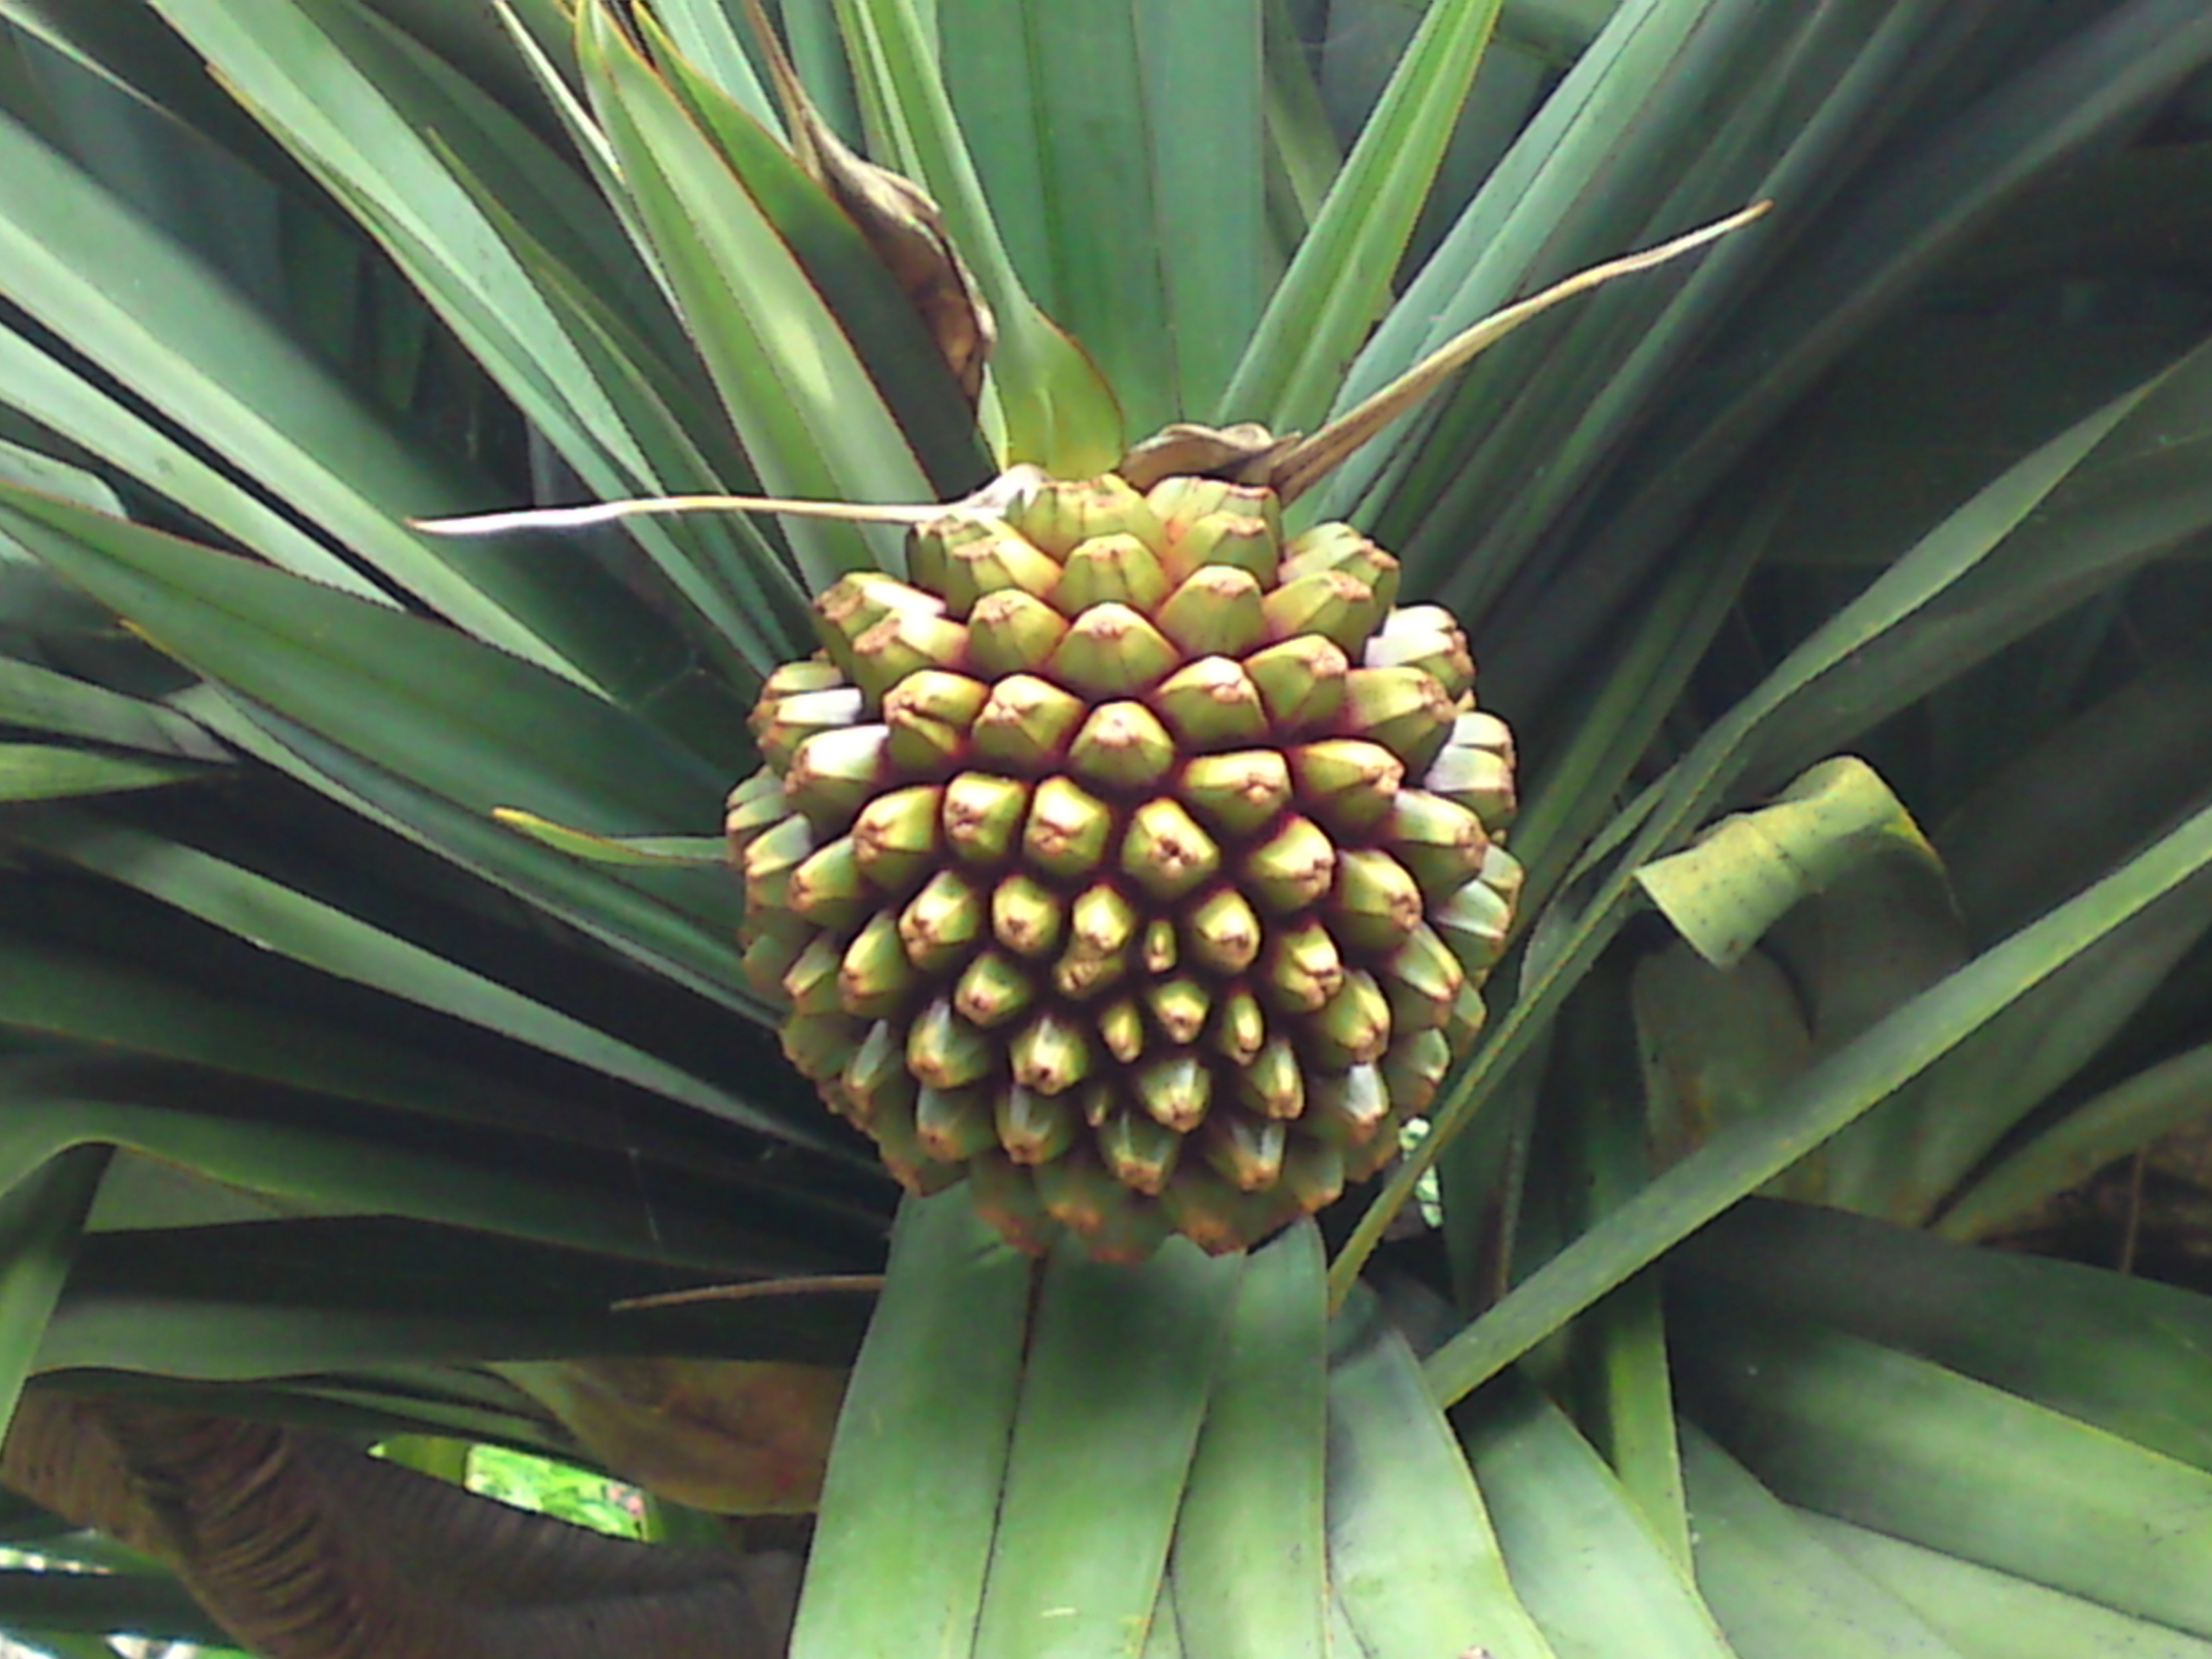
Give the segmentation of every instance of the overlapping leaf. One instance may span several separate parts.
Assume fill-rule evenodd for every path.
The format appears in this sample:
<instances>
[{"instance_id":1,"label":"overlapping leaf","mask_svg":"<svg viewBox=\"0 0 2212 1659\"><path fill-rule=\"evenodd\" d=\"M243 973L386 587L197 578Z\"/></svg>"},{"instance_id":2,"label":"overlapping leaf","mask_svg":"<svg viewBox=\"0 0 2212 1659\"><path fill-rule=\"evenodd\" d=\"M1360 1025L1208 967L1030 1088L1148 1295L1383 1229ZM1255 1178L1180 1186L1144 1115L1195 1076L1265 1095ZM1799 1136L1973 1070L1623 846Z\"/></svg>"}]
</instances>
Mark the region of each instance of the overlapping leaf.
<instances>
[{"instance_id":1,"label":"overlapping leaf","mask_svg":"<svg viewBox=\"0 0 2212 1659\"><path fill-rule=\"evenodd\" d=\"M2182 1115L2201 1086L2204 774L2187 667L2211 626L2199 570L2211 308L2192 288L2204 121L2171 90L2212 53L2201 7L2136 0L2059 10L1912 0L1808 9L1726 0L1435 5L1362 131L1324 127L1370 7L785 0L780 24L830 125L934 193L1003 325L979 423L1000 455L1089 471L1177 412L1310 425L1530 286L1766 195L1769 222L1697 263L1547 318L1346 470L1334 495L1406 556L1409 592L1468 605L1490 701L1519 723L1534 786L1517 836L1537 920L1486 1040L1337 1264L1337 1355L1324 1373L1313 1237L1298 1232L1242 1267L1164 1261L1149 1278L1029 1267L973 1237L962 1200L909 1206L822 1521L801 1649L1085 1651L1547 1655L1587 1645L1747 1656L2203 1650L2200 1538L2129 1550L2145 1491L2198 1509L2207 1413L2190 1368L2195 1299L1734 1214L1668 1266L1669 1249L1777 1176L1866 1210L1975 1232ZM157 187L131 202L31 76L3 76L8 442L0 583L0 710L13 796L86 793L9 808L10 894L61 883L0 934L1 1079L24 1177L106 1162L92 1231L56 1304L75 1187L21 1256L24 1334L46 1325L44 1364L139 1369L172 1399L530 1441L527 1407L447 1362L586 1340L761 1352L836 1346L821 1309L625 1316L536 1291L501 1311L498 1273L550 1274L561 1252L595 1299L760 1270L866 1264L886 1189L766 1139L842 1145L736 1020L767 1012L738 971L727 878L641 854L710 840L754 678L803 647L805 586L892 548L851 530L672 517L588 544L428 542L404 518L481 505L730 488L918 501L975 483L977 434L854 229L775 147L758 51L724 6L512 3L496 17L395 0L164 0L131 9L6 0L5 16L147 102L159 131L295 209L351 216L423 297L350 309L331 281L368 255L353 239L290 241L284 306L264 307ZM1936 836L1960 898L1947 956L1906 897L1856 884L1802 902L1723 981L1630 926L1636 896L1707 823L1850 744ZM1439 1153L1463 1318L1504 1299L1420 1365L1350 1283ZM1467 201L1443 148L1492 25L1513 49L1578 58ZM382 331L365 387L340 369L348 319ZM0 1599L0 1622L114 1617L85 1607ZM1526 1357L1461 1411L1473 1467L1435 1405ZM204 986L167 930L219 924ZM437 381L464 346L484 368L465 399ZM1635 1019L1674 1092L1642 1090ZM270 945L298 984L240 964ZM1676 1161L1643 1185L1645 1132ZM1746 944L1819 874L1735 930ZM26 552L99 601L65 600ZM2102 723L2059 724L2124 686Z\"/></svg>"}]
</instances>

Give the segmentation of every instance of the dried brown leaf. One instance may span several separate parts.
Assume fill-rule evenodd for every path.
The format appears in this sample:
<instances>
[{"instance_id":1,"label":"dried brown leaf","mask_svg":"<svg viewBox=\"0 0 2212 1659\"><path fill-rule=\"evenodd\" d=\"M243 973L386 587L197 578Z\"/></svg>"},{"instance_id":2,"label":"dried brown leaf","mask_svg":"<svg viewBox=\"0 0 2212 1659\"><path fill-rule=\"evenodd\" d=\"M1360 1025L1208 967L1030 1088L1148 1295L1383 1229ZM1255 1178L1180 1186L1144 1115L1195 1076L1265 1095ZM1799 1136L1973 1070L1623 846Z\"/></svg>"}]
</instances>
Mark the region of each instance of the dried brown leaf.
<instances>
[{"instance_id":1,"label":"dried brown leaf","mask_svg":"<svg viewBox=\"0 0 2212 1659\"><path fill-rule=\"evenodd\" d=\"M1167 477L1183 475L1213 477L1240 484L1267 484L1279 460L1298 445L1297 434L1279 437L1257 422L1244 422L1220 429L1194 423L1174 423L1129 449L1116 470L1127 483L1142 492Z\"/></svg>"},{"instance_id":2,"label":"dried brown leaf","mask_svg":"<svg viewBox=\"0 0 2212 1659\"><path fill-rule=\"evenodd\" d=\"M937 204L915 182L857 156L822 118L808 95L759 0L746 0L746 7L785 116L794 157L848 214L913 307L971 405L976 401L995 336L995 321L967 266L950 239Z\"/></svg>"},{"instance_id":3,"label":"dried brown leaf","mask_svg":"<svg viewBox=\"0 0 2212 1659\"><path fill-rule=\"evenodd\" d=\"M772 1559L632 1543L513 1508L367 1455L330 1434L110 1398L76 1398L34 1389L22 1399L0 1459L0 1480L74 1522L97 1528L168 1564L196 1599L240 1644L272 1659L764 1659L782 1650L782 1635L758 1611L755 1582L772 1575Z\"/></svg>"}]
</instances>

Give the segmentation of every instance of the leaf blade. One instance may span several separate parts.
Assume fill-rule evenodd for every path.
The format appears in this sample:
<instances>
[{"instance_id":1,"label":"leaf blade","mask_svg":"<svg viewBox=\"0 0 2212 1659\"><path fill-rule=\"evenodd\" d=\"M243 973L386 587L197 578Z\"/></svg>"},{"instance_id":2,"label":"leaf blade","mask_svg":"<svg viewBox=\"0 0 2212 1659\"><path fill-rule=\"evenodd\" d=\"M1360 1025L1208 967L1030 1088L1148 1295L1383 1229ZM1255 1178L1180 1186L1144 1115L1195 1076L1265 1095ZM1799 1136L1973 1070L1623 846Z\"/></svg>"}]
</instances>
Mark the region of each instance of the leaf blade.
<instances>
[{"instance_id":1,"label":"leaf blade","mask_svg":"<svg viewBox=\"0 0 2212 1659\"><path fill-rule=\"evenodd\" d=\"M1031 1269L975 1218L964 1191L902 1205L884 1291L850 1383L825 1482L819 1531L792 1637L792 1659L848 1659L856 1655L921 1650L953 1659L970 1652L981 1609L1000 1491L1013 1431Z\"/></svg>"},{"instance_id":2,"label":"leaf blade","mask_svg":"<svg viewBox=\"0 0 2212 1659\"><path fill-rule=\"evenodd\" d=\"M1223 1659L1322 1659L1328 1650L1324 1522L1327 1328L1323 1259L1317 1231L1302 1222L1249 1257L1174 1534L1172 1581L1204 1589L1174 1603L1179 1638L1191 1650Z\"/></svg>"},{"instance_id":3,"label":"leaf blade","mask_svg":"<svg viewBox=\"0 0 2212 1659\"><path fill-rule=\"evenodd\" d=\"M1079 1656L1141 1653L1168 1561L1170 1539L1210 1394L1219 1347L1244 1265L1240 1257L1209 1258L1177 1237L1139 1267L1091 1261L1071 1238L1058 1248L1044 1271L1008 1458L989 1574L975 1640L975 1659L1078 1659Z\"/></svg>"},{"instance_id":4,"label":"leaf blade","mask_svg":"<svg viewBox=\"0 0 2212 1659\"><path fill-rule=\"evenodd\" d=\"M1790 1084L1760 1118L1742 1121L1662 1176L1606 1221L1579 1238L1430 1358L1425 1370L1440 1399L1456 1400L1531 1346L1552 1328L1893 1093L2073 957L2212 863L2212 810L2208 808L2071 901L1983 956Z\"/></svg>"},{"instance_id":5,"label":"leaf blade","mask_svg":"<svg viewBox=\"0 0 2212 1659\"><path fill-rule=\"evenodd\" d=\"M1498 1659L1554 1659L1553 1650L1518 1597L1462 1446L1426 1390L1412 1350L1364 1297L1349 1304L1335 1319L1328 1386L1328 1531L1333 1597L1369 1659L1429 1659L1480 1644Z\"/></svg>"}]
</instances>

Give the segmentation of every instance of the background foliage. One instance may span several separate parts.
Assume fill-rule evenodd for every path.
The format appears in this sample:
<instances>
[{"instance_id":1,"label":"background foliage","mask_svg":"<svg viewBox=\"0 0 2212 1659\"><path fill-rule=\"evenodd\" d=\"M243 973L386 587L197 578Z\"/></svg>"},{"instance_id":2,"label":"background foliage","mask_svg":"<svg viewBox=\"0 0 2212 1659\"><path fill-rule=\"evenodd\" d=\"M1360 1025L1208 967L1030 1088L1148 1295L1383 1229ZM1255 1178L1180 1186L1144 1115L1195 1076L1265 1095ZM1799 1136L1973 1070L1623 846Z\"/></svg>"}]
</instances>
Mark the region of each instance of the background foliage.
<instances>
[{"instance_id":1,"label":"background foliage","mask_svg":"<svg viewBox=\"0 0 2212 1659\"><path fill-rule=\"evenodd\" d=\"M714 515L464 544L418 534L411 516L710 489L893 501L957 495L1016 453L1085 468L1173 416L1312 428L1475 319L1556 277L1765 197L1776 210L1707 254L1542 318L1339 474L1320 501L1401 552L1409 590L1455 607L1523 753L1524 923L1484 1042L1462 1060L1417 1153L1329 1219L1330 1358L1322 1352L1323 1254L1304 1231L1222 1275L1170 1258L1171 1291L1048 1269L1024 1371L1027 1276L914 1210L854 1390L969 1401L978 1444L1077 1447L1066 1378L1098 1328L1049 1312L1080 1295L1142 1328L1150 1296L1200 1297L1206 1340L1305 1358L1241 1370L1200 1343L1121 1442L1168 1449L1115 1499L969 1457L955 1426L841 1453L799 1642L848 1654L940 1616L983 1652L1026 1645L988 1595L1038 1594L1106 1522L1158 1546L1095 1604L1164 1645L1422 1654L2203 1654L2212 1644L2205 1304L2191 1291L1962 1245L2051 1223L2052 1195L2196 1119L2206 1098L2212 830L2207 569L2212 20L2185 0L1638 0L1589 4L785 0L780 21L827 118L939 199L1002 329L980 424L854 226L791 161L740 13L709 1L459 7L393 0L0 0L0 1397L20 1391L5 1536L126 1573L84 1583L0 1574L0 1624L33 1632L231 1630L285 1652L228 1568L40 1470L176 1471L179 1443L333 1474L341 1501L270 1490L316 1566L342 1585L394 1534L337 1454L409 1431L614 1462L652 1451L522 1385L526 1363L644 1356L849 1365L871 1306L850 1289L618 1313L617 1300L709 1282L877 1271L897 1194L787 1069L736 961L734 883L661 855L712 836L761 674L804 647L806 594L898 547L878 530ZM386 1651L600 1651L525 1569L493 1601L378 1578ZM667 1545L608 1573L605 1603L671 1653L739 1649L726 1561ZM969 1484L967 1579L860 1524L868 1494L923 1477ZM1224 1578L1207 1506L1307 1527L1314 1547L1280 1577ZM964 1390L929 1297L965 1308L1000 1392ZM501 807L644 847L586 860L495 821ZM2149 1215L2191 1218L2184 1157L2142 1165ZM1232 1438L1239 1411L1291 1437L1295 1491L1254 1496L1282 1443ZM495 1522L432 1504L398 1533L467 1541ZM1381 1242L1432 1167L1443 1226Z\"/></svg>"}]
</instances>

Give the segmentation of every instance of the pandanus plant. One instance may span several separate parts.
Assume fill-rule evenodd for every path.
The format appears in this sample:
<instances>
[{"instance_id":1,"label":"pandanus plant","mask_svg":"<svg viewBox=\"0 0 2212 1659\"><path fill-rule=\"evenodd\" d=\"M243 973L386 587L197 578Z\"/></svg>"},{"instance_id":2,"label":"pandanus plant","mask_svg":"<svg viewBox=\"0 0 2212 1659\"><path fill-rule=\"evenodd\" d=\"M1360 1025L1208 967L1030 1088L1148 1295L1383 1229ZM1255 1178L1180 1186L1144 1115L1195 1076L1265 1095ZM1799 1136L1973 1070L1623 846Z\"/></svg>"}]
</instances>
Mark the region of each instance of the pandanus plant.
<instances>
[{"instance_id":1,"label":"pandanus plant","mask_svg":"<svg viewBox=\"0 0 2212 1659\"><path fill-rule=\"evenodd\" d=\"M2146 1205L2185 1171L2153 1145L2203 1099L2212 830L2200 443L2212 421L2202 196L2212 27L2195 4L1283 0L0 0L0 1376L9 1541L99 1572L0 1571L0 1623L60 1652L125 1628L294 1655L2018 1655L2212 1651L2212 1424L2198 1373L2212 1316L2193 1291L1971 1243L2040 1226L2081 1173L2135 1152ZM485 1443L571 1458L648 1488L647 1540L609 1540L473 1495L460 1477Z\"/></svg>"},{"instance_id":2,"label":"pandanus plant","mask_svg":"<svg viewBox=\"0 0 2212 1659\"><path fill-rule=\"evenodd\" d=\"M1468 638L1443 606L1399 605L1399 561L1341 521L1285 534L1285 509L1484 349L1564 299L1688 252L1760 216L1765 203L1653 250L1585 271L1476 325L1311 438L1179 423L1133 447L1109 473L1070 479L1024 460L958 502L911 508L706 496L491 515L422 526L448 535L574 527L666 510L748 509L912 524L902 580L876 569L841 576L814 605L820 650L768 676L750 723L765 764L730 793L724 829L745 882L744 970L755 991L784 1006L783 1053L919 1197L968 1176L976 1203L1009 1244L1042 1255L1064 1226L1097 1259L1142 1262L1171 1230L1217 1255L1247 1249L1385 1164L1486 1019L1480 985L1503 953L1524 872L1504 844L1516 806L1510 730L1476 704ZM902 245L951 369L978 392L994 325L926 198L841 150L757 6L751 16L812 169L882 244Z\"/></svg>"}]
</instances>

